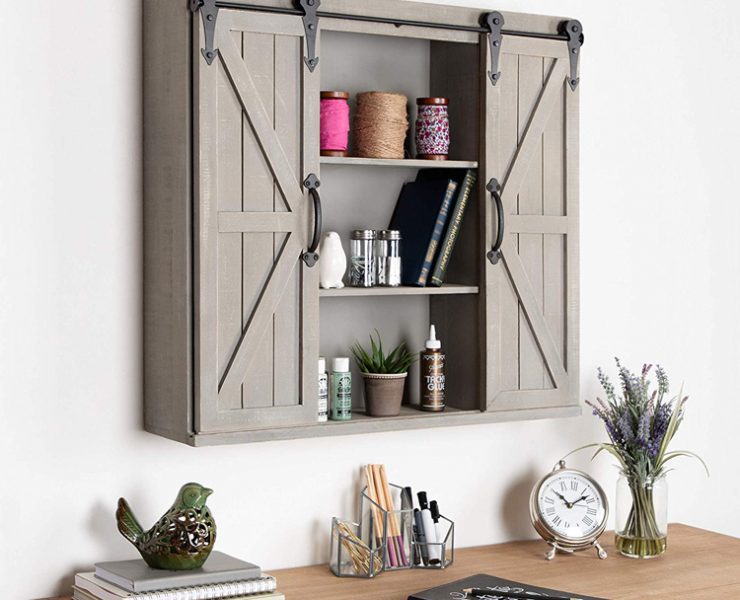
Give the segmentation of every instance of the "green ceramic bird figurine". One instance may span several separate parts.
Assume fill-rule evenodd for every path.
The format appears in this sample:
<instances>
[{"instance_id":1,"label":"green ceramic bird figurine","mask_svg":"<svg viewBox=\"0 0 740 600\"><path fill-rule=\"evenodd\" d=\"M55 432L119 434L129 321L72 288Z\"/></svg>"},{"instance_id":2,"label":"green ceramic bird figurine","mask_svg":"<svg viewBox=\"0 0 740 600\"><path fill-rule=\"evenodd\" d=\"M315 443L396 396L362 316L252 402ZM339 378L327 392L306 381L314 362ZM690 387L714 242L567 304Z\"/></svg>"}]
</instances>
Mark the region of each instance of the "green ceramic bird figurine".
<instances>
[{"instance_id":1,"label":"green ceramic bird figurine","mask_svg":"<svg viewBox=\"0 0 740 600\"><path fill-rule=\"evenodd\" d=\"M124 498L119 499L116 514L118 529L124 537L136 547L147 564L152 568L170 570L189 570L201 567L210 554L216 539L216 525L206 501L212 490L197 483L188 483L182 486L174 503L150 530L144 531Z\"/></svg>"}]
</instances>

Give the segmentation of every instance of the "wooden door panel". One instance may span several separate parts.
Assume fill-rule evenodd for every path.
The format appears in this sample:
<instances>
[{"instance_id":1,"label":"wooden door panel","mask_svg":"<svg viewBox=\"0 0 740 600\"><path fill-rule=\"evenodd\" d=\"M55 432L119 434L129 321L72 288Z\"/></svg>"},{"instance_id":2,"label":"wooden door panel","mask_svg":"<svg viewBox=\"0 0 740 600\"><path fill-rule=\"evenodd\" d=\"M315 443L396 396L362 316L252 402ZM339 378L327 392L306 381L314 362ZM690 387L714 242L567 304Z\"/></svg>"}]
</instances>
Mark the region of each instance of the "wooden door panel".
<instances>
[{"instance_id":1,"label":"wooden door panel","mask_svg":"<svg viewBox=\"0 0 740 600\"><path fill-rule=\"evenodd\" d=\"M311 235L312 209L302 182L310 172L318 173L318 117L319 73L309 73L303 62L303 29L300 17L220 10L216 30L217 60L210 66L199 58L197 68L199 101L197 151L201 166L197 187L199 196L197 221L198 237L196 340L198 391L195 408L198 432L222 432L314 422L317 414L315 368L318 352L316 334L318 323L318 268L308 268L300 259Z\"/></svg>"},{"instance_id":2,"label":"wooden door panel","mask_svg":"<svg viewBox=\"0 0 740 600\"><path fill-rule=\"evenodd\" d=\"M486 378L489 410L504 410L572 405L578 402L577 328L578 310L577 247L577 131L573 131L577 118L577 91L570 91L566 81L568 70L567 48L536 40L519 39L511 43L507 37L502 46L501 68L502 78L496 88L488 86L486 104L488 137L485 148L486 179L494 177L502 184L501 196L506 218L506 234L502 247L502 260L496 265L486 265L487 328L495 343L489 347ZM486 198L486 244L492 243L495 219L490 200Z\"/></svg>"}]
</instances>

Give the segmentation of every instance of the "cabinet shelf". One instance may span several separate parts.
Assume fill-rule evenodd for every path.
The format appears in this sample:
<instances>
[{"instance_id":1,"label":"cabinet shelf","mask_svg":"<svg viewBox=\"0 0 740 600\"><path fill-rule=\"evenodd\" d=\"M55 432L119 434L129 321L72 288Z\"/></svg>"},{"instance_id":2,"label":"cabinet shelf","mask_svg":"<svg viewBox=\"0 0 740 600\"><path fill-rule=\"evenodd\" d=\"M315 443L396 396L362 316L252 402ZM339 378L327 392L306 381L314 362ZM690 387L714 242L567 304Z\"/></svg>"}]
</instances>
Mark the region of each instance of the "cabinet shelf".
<instances>
[{"instance_id":1,"label":"cabinet shelf","mask_svg":"<svg viewBox=\"0 0 740 600\"><path fill-rule=\"evenodd\" d=\"M454 284L445 284L440 287L417 287L411 286L389 287L358 288L347 286L341 289L321 289L319 293L320 297L356 297L379 296L423 296L440 295L463 294L479 294L479 286L473 286Z\"/></svg>"},{"instance_id":2,"label":"cabinet shelf","mask_svg":"<svg viewBox=\"0 0 740 600\"><path fill-rule=\"evenodd\" d=\"M300 426L289 426L258 430L193 435L187 442L194 446L208 446L238 443L323 437L341 435L351 435L428 428L459 426L526 420L578 417L583 413L579 405L483 412L479 410L464 410L448 407L442 413L423 412L412 406L404 405L399 416L391 417L370 417L359 411L354 411L350 421L331 421Z\"/></svg>"},{"instance_id":3,"label":"cabinet shelf","mask_svg":"<svg viewBox=\"0 0 740 600\"><path fill-rule=\"evenodd\" d=\"M443 161L429 160L405 159L382 159L350 157L323 157L319 158L322 165L370 166L379 167L416 168L442 168L457 169L461 168L472 169L478 169L478 161L472 161L448 160Z\"/></svg>"}]
</instances>

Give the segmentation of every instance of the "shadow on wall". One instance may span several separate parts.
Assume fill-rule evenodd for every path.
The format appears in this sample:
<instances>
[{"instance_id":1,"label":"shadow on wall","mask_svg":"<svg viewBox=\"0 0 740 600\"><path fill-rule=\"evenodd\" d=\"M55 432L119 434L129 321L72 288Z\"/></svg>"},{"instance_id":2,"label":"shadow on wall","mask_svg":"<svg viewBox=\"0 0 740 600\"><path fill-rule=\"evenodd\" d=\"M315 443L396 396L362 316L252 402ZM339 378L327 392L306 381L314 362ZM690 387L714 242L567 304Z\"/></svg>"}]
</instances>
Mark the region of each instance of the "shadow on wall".
<instances>
[{"instance_id":1,"label":"shadow on wall","mask_svg":"<svg viewBox=\"0 0 740 600\"><path fill-rule=\"evenodd\" d=\"M128 554L134 557L139 557L118 532L115 517L115 506L110 506L98 500L92 508L87 524L87 529L86 533L90 539L96 540L100 549L100 561L117 560ZM57 596L68 597L72 594L72 589L75 573L88 572L94 569L92 564L81 565L77 564L69 573L58 580L54 592Z\"/></svg>"},{"instance_id":2,"label":"shadow on wall","mask_svg":"<svg viewBox=\"0 0 740 600\"><path fill-rule=\"evenodd\" d=\"M54 592L57 596L69 597L72 593L72 588L74 581L74 575L66 575L59 579ZM89 571L90 569L90 565L76 565L72 572L75 573ZM43 600L42 598L37 600Z\"/></svg>"},{"instance_id":3,"label":"shadow on wall","mask_svg":"<svg viewBox=\"0 0 740 600\"><path fill-rule=\"evenodd\" d=\"M512 481L504 493L501 505L501 518L507 539L519 540L532 538L534 531L529 516L529 499L532 488L542 475L537 473L531 465L528 470Z\"/></svg>"}]
</instances>

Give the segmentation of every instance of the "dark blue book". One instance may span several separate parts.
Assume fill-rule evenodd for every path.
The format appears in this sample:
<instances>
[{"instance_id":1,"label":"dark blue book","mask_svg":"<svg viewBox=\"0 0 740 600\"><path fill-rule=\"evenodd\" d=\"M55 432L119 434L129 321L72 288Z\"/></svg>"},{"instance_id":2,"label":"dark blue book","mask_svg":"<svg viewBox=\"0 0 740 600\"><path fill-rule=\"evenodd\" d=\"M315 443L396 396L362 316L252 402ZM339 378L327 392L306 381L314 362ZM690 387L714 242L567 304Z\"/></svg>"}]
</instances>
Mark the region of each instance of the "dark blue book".
<instances>
[{"instance_id":1,"label":"dark blue book","mask_svg":"<svg viewBox=\"0 0 740 600\"><path fill-rule=\"evenodd\" d=\"M465 210L474 187L477 177L476 171L471 169L433 169L423 169L419 171L416 181L423 181L445 179L451 179L458 183L456 197L452 205L443 237L438 250L431 276L427 280L427 285L438 287L443 284L452 254L459 235Z\"/></svg>"},{"instance_id":2,"label":"dark blue book","mask_svg":"<svg viewBox=\"0 0 740 600\"><path fill-rule=\"evenodd\" d=\"M457 186L455 181L449 179L445 180L410 182L403 185L388 229L400 230L402 238L401 247L402 284L422 287L426 285L447 220Z\"/></svg>"}]
</instances>

